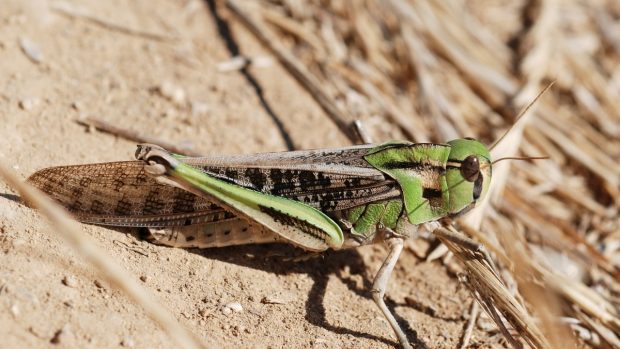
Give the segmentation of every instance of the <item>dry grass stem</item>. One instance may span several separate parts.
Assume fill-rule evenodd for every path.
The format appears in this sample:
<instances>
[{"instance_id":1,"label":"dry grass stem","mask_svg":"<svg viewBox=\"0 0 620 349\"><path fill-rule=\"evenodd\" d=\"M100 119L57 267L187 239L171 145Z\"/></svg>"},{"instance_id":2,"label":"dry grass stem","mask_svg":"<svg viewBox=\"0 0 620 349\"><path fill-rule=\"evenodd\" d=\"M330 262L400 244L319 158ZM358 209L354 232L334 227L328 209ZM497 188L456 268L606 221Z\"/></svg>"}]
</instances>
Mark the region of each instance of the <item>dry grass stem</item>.
<instances>
[{"instance_id":1,"label":"dry grass stem","mask_svg":"<svg viewBox=\"0 0 620 349\"><path fill-rule=\"evenodd\" d=\"M131 28L127 26L115 23L86 12L75 7L71 4L63 2L53 4L52 9L64 15L74 18L82 19L90 22L107 29L113 31L128 35L145 38L145 39L168 42L172 42L178 40L178 38L162 34Z\"/></svg>"},{"instance_id":2,"label":"dry grass stem","mask_svg":"<svg viewBox=\"0 0 620 349\"><path fill-rule=\"evenodd\" d=\"M139 285L135 278L130 277L125 270L113 261L114 259L104 253L90 237L80 231L78 223L70 218L68 213L39 190L20 180L5 167L0 164L0 175L8 184L19 192L23 200L39 210L48 218L54 229L61 236L105 277L114 285L121 290L136 303L140 305L149 316L166 331L172 340L181 348L191 349L206 348L193 334L185 329L166 309L163 305L157 302L150 292Z\"/></svg>"},{"instance_id":3,"label":"dry grass stem","mask_svg":"<svg viewBox=\"0 0 620 349\"><path fill-rule=\"evenodd\" d=\"M146 143L155 144L165 148L174 153L190 156L200 156L201 154L186 148L183 148L169 142L131 130L119 127L97 118L91 117L87 117L82 119L78 119L77 122L83 125L96 128L96 129L122 138L131 141L138 143Z\"/></svg>"}]
</instances>

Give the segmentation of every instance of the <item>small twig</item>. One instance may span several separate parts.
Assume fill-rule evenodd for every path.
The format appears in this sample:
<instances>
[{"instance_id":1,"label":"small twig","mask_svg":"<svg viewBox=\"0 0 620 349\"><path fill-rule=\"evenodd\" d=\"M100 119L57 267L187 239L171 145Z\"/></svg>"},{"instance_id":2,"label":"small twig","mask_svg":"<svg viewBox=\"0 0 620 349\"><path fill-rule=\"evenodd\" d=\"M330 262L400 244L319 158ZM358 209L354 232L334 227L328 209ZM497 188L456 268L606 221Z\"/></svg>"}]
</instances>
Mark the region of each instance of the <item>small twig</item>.
<instances>
[{"instance_id":1,"label":"small twig","mask_svg":"<svg viewBox=\"0 0 620 349\"><path fill-rule=\"evenodd\" d=\"M161 34L130 28L114 23L105 20L96 16L77 9L67 3L57 3L52 6L53 10L71 18L83 19L98 25L106 29L128 35L140 37L152 40L168 42L177 40L177 38Z\"/></svg>"},{"instance_id":2,"label":"small twig","mask_svg":"<svg viewBox=\"0 0 620 349\"><path fill-rule=\"evenodd\" d=\"M288 17L283 14L268 7L260 7L260 13L265 20L291 35L302 40L312 47L320 57L325 57L325 49L320 39L311 31L307 30L307 26L304 26L303 23L291 17Z\"/></svg>"},{"instance_id":3,"label":"small twig","mask_svg":"<svg viewBox=\"0 0 620 349\"><path fill-rule=\"evenodd\" d=\"M229 9L239 18L241 22L248 30L254 34L257 39L271 51L285 68L312 96L344 134L354 143L361 141L357 137L351 126L352 124L348 117L342 112L338 108L333 102L331 97L324 92L319 81L293 56L284 48L278 44L281 41L274 37L264 25L247 14L238 4L236 0L227 0L226 3Z\"/></svg>"},{"instance_id":4,"label":"small twig","mask_svg":"<svg viewBox=\"0 0 620 349\"><path fill-rule=\"evenodd\" d=\"M158 303L149 292L138 284L132 277L128 276L126 270L113 262L114 259L104 253L89 236L81 232L76 222L71 219L66 211L43 193L20 179L2 164L0 164L0 175L8 185L16 189L26 202L38 209L47 217L56 232L60 235L77 251L114 285L124 292L128 297L142 307L147 314L169 334L170 338L181 348L205 348L206 346L176 320L174 316L169 313L163 305Z\"/></svg>"},{"instance_id":5,"label":"small twig","mask_svg":"<svg viewBox=\"0 0 620 349\"><path fill-rule=\"evenodd\" d=\"M121 128L110 124L102 120L91 117L87 117L85 118L76 120L79 124L91 127L91 126L103 132L118 136L127 140L139 143L149 143L158 145L174 153L189 156L200 156L200 154L186 148L179 147L175 145L151 136L144 135L132 130Z\"/></svg>"},{"instance_id":6,"label":"small twig","mask_svg":"<svg viewBox=\"0 0 620 349\"><path fill-rule=\"evenodd\" d=\"M373 140L368 131L364 126L363 122L360 120L355 120L353 124L353 128L356 133L358 138L365 144L372 144Z\"/></svg>"},{"instance_id":7,"label":"small twig","mask_svg":"<svg viewBox=\"0 0 620 349\"><path fill-rule=\"evenodd\" d=\"M499 311L512 327L516 329L528 343L534 347L543 349L552 348L548 341L539 328L533 321L527 311L508 290L494 270L492 262L486 262L478 258L472 258L472 254L476 256L480 251L475 245L453 237L456 233L441 226L433 232L450 250L460 261L465 267L467 271L467 285L474 296L481 304L494 321L502 333L514 348L522 348L521 344L514 339L505 326L498 312Z\"/></svg>"},{"instance_id":8,"label":"small twig","mask_svg":"<svg viewBox=\"0 0 620 349\"><path fill-rule=\"evenodd\" d=\"M470 316L461 341L460 349L465 349L468 345L472 335L475 324L479 314L480 307L478 301L473 301L470 312Z\"/></svg>"}]
</instances>

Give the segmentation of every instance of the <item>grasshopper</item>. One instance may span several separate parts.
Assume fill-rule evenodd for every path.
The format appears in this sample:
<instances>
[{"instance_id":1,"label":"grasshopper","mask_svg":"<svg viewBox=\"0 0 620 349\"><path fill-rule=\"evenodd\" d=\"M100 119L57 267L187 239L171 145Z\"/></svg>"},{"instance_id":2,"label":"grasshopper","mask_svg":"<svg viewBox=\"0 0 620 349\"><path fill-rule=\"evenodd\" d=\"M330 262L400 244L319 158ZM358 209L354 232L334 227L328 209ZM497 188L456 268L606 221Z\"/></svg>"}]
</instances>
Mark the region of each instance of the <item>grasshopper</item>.
<instances>
[{"instance_id":1,"label":"grasshopper","mask_svg":"<svg viewBox=\"0 0 620 349\"><path fill-rule=\"evenodd\" d=\"M375 277L372 288L373 299L390 324L403 347L411 348L405 335L384 301L387 283L403 247L404 239L415 236L419 228L430 223L457 216L471 209L485 196L491 182L492 166L490 154L486 146L471 137L440 144L393 141L376 145L371 144L341 148L228 156L187 157L171 153L155 145L139 145L136 154L137 161L117 162L46 168L35 173L27 180L57 200L83 222L90 224L149 228L149 241L168 246L206 248L255 243L285 242L312 252L349 248L373 243L386 242L389 253Z\"/></svg>"}]
</instances>

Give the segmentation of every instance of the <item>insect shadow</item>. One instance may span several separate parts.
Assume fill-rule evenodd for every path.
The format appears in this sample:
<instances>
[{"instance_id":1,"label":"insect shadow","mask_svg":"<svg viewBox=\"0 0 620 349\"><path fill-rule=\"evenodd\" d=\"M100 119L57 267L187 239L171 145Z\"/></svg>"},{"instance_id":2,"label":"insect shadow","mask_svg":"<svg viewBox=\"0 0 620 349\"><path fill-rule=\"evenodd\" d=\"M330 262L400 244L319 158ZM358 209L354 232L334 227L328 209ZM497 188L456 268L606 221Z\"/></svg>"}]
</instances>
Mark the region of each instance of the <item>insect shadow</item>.
<instances>
[{"instance_id":1,"label":"insect shadow","mask_svg":"<svg viewBox=\"0 0 620 349\"><path fill-rule=\"evenodd\" d=\"M314 282L306 301L306 320L314 325L324 328L337 334L344 334L376 341L398 347L398 343L393 340L339 326L332 325L327 321L324 303L328 282L331 275L337 276L351 291L364 298L372 299L371 290L372 282L366 274L367 266L358 251L352 249L337 251L328 251L318 255L310 255L306 252L292 246L281 244L267 244L263 245L245 245L207 249L188 249L188 251L207 258L235 264L245 267L282 275L297 273L307 274ZM407 335L410 342L417 348L429 348L418 337L416 332L410 327L408 322L393 311L395 307L408 305L396 303L388 298L386 303ZM352 278L342 275L345 268L349 268L351 275L362 275L362 287ZM390 328L386 333L389 337L392 332ZM378 308L377 315L381 316ZM248 255L255 256L250 259Z\"/></svg>"},{"instance_id":2,"label":"insect shadow","mask_svg":"<svg viewBox=\"0 0 620 349\"><path fill-rule=\"evenodd\" d=\"M280 275L295 273L308 274L313 281L313 285L306 301L306 320L313 324L338 334L346 334L361 338L378 341L390 345L398 346L397 342L386 338L330 324L326 317L326 310L323 304L330 275L336 275L351 291L364 298L372 299L371 293L372 283L366 272L367 267L363 259L357 250L352 249L337 251L327 251L321 254L311 255L300 249L286 244L267 244L263 245L245 245L206 249L185 249L189 252L208 258ZM386 303L406 334L410 342L418 348L425 349L429 347L419 339L415 331L410 327L408 322L395 312L395 308L399 306L408 306L421 311L425 311L412 304L400 304L395 302L387 297ZM133 235L137 239L143 239L145 235L143 230L138 230L119 227L105 227L120 233ZM351 275L362 275L362 288L354 279L341 275L345 268L349 268ZM25 205L19 196L6 193L0 193L0 197ZM249 259L248 255L257 256Z\"/></svg>"},{"instance_id":3,"label":"insect shadow","mask_svg":"<svg viewBox=\"0 0 620 349\"><path fill-rule=\"evenodd\" d=\"M6 193L0 193L0 197L4 198L11 201L15 202L21 205L24 205L22 201L20 196L12 194Z\"/></svg>"}]
</instances>

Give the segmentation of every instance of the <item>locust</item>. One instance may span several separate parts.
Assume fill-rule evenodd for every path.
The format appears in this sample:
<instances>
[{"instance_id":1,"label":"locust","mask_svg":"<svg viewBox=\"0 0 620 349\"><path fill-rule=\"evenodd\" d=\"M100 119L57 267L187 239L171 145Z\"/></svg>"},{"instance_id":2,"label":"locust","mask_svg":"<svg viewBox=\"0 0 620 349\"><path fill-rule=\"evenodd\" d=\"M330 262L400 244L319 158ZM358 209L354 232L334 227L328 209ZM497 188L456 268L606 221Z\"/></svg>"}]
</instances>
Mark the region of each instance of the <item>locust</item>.
<instances>
[{"instance_id":1,"label":"locust","mask_svg":"<svg viewBox=\"0 0 620 349\"><path fill-rule=\"evenodd\" d=\"M250 155L189 157L171 153L156 145L142 144L136 150L136 161L115 162L53 167L40 170L29 177L28 181L49 195L69 210L81 222L106 226L147 227L149 241L162 245L185 248L208 248L247 244L272 243L288 243L313 253L384 242L388 247L388 254L374 279L371 292L374 301L389 323L402 346L411 348L405 334L384 302L384 298L389 278L403 248L404 239L415 237L419 229L431 223L453 218L468 211L484 198L492 179L492 162L488 148L476 139L462 138L444 143L413 143L401 141L327 149L266 153Z\"/></svg>"}]
</instances>

